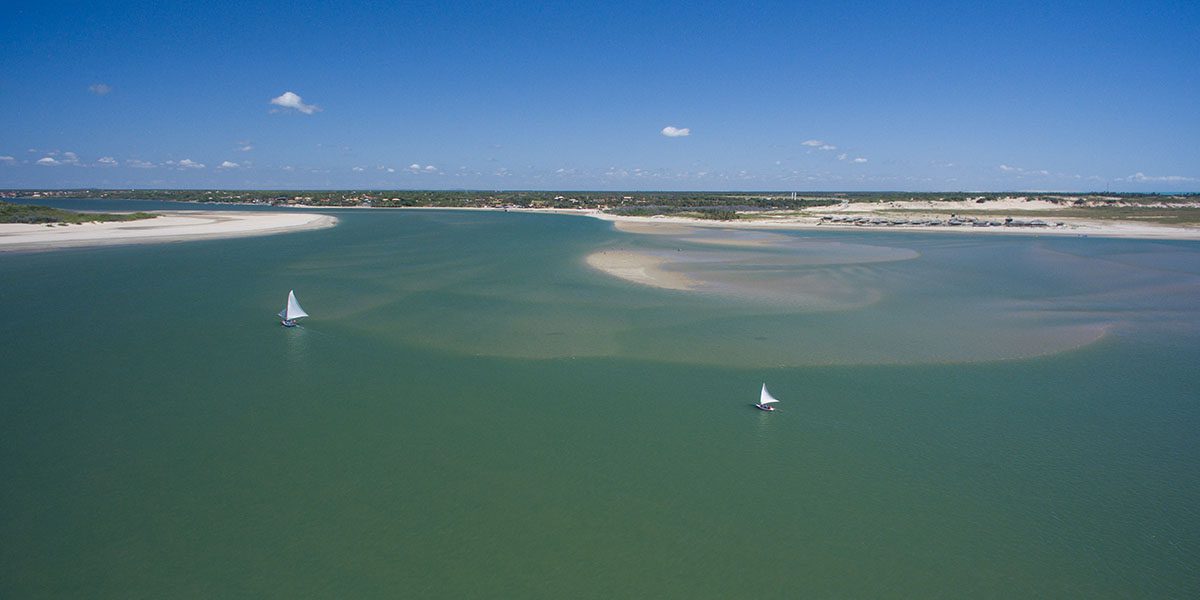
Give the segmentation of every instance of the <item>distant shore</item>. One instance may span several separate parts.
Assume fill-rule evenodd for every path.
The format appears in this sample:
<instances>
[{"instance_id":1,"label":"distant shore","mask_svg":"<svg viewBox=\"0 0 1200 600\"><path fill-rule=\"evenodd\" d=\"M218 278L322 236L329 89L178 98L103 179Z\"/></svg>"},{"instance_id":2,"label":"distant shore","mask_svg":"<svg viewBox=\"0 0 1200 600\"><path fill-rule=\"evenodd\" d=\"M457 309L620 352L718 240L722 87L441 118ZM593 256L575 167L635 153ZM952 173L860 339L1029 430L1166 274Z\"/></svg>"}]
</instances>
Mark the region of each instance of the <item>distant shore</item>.
<instances>
[{"instance_id":1,"label":"distant shore","mask_svg":"<svg viewBox=\"0 0 1200 600\"><path fill-rule=\"evenodd\" d=\"M153 211L158 217L150 220L62 225L52 224L0 224L0 251L30 251L89 246L159 243L268 235L332 227L337 223L336 217L312 212L270 212L172 211Z\"/></svg>"},{"instance_id":2,"label":"distant shore","mask_svg":"<svg viewBox=\"0 0 1200 600\"><path fill-rule=\"evenodd\" d=\"M649 232L654 228L684 225L714 228L739 228L773 230L797 230L931 232L1035 236L1040 235L1177 240L1200 240L1200 226L1163 224L1129 219L1110 219L1061 215L1072 210L1050 202L1009 199L983 202L926 201L874 203L852 203L791 211L743 213L739 219L721 220L672 215L638 216L625 215L594 209L499 207L335 207L340 210L436 210L574 215L590 217L626 225L621 229L632 232ZM1007 214L1017 215L1016 222L1045 221L1045 226L1003 225ZM968 220L986 220L1001 223L995 226L973 226ZM840 218L863 217L860 223L836 222ZM946 224L952 214L964 221L957 225ZM913 222L939 220L942 224L934 225ZM901 225L891 221L909 221Z\"/></svg>"},{"instance_id":3,"label":"distant shore","mask_svg":"<svg viewBox=\"0 0 1200 600\"><path fill-rule=\"evenodd\" d=\"M979 233L984 234L1085 236L1191 240L1200 239L1200 193L994 192L644 192L424 190L303 190L289 191L235 190L0 190L0 197L30 200L66 198L131 199L246 205L275 208L282 211L347 209L372 210L402 209L502 211L586 215L613 221L653 224L663 222L709 227L897 231Z\"/></svg>"},{"instance_id":4,"label":"distant shore","mask_svg":"<svg viewBox=\"0 0 1200 600\"><path fill-rule=\"evenodd\" d=\"M594 209L447 207L354 207L359 210L460 210L482 212L504 212L585 216L613 222L623 231L647 233L678 226L772 230L808 230L892 232L940 232L965 234L1128 238L1174 240L1200 240L1200 227L1188 224L1170 225L1130 219L1107 219L1064 215L1072 210L1050 202L1008 199L982 202L957 201L857 202L799 210L740 213L737 220L717 220L675 215L629 216ZM66 225L0 224L0 251L20 251L102 245L153 243L266 235L332 227L338 219L312 210L343 210L351 207L280 206L278 212L236 212L203 210L153 211L161 216L154 220ZM968 222L947 226L947 218L1002 221L1008 213L1025 220L1045 221L1046 226L974 226ZM942 224L913 224L937 219ZM859 217L854 224L844 220Z\"/></svg>"},{"instance_id":5,"label":"distant shore","mask_svg":"<svg viewBox=\"0 0 1200 600\"><path fill-rule=\"evenodd\" d=\"M507 209L513 212L522 212L583 215L614 222L637 225L625 229L632 232L639 226L649 228L662 226L681 225L720 228L743 228L785 230L807 230L917 232L940 232L965 234L1030 235L1186 240L1200 240L1200 227L1189 225L1172 225L1140 221L1061 216L1062 207L1046 202L1010 200L981 203L947 202L848 203L844 205L774 213L768 212L749 214L735 220L718 220L681 216L628 216L591 209ZM1019 216L1018 222L1043 221L1046 226L972 226L966 219L998 221L1004 223L1005 213ZM832 221L837 218L863 217L860 224ZM945 225L950 214L965 220L959 225ZM940 220L942 224L934 225L912 223L922 221ZM497 211L501 209L480 208L467 210ZM892 224L892 221L909 221L904 224Z\"/></svg>"}]
</instances>

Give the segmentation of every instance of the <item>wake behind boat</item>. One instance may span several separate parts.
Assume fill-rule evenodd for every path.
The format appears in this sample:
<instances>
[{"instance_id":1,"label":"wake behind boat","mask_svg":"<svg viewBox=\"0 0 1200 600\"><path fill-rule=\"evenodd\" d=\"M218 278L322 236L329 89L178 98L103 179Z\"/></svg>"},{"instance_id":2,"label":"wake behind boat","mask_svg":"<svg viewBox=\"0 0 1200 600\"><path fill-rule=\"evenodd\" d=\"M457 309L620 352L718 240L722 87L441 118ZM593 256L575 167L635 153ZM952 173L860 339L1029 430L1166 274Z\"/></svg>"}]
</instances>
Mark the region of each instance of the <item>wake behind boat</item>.
<instances>
[{"instance_id":1,"label":"wake behind boat","mask_svg":"<svg viewBox=\"0 0 1200 600\"><path fill-rule=\"evenodd\" d=\"M764 383L761 390L760 397L760 402L754 405L757 408L764 411L772 412L776 409L771 405L779 401L769 393Z\"/></svg>"},{"instance_id":2,"label":"wake behind boat","mask_svg":"<svg viewBox=\"0 0 1200 600\"><path fill-rule=\"evenodd\" d=\"M285 309L278 314L281 319L281 325L285 327L294 327L297 325L296 320L300 318L308 316L299 304L293 290L289 292Z\"/></svg>"}]
</instances>

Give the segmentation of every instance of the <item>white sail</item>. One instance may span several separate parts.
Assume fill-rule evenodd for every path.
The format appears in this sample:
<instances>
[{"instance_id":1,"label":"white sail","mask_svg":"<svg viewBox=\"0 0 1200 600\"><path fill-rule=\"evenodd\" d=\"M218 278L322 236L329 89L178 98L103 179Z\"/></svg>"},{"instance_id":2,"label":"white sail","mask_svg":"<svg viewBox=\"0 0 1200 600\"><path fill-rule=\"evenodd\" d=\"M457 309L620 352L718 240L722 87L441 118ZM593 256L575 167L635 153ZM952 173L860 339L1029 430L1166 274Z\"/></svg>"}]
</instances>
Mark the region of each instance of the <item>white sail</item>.
<instances>
[{"instance_id":1,"label":"white sail","mask_svg":"<svg viewBox=\"0 0 1200 600\"><path fill-rule=\"evenodd\" d=\"M765 405L778 402L778 400L771 395L766 388L764 383L761 390L760 399L760 405Z\"/></svg>"},{"instance_id":2,"label":"white sail","mask_svg":"<svg viewBox=\"0 0 1200 600\"><path fill-rule=\"evenodd\" d=\"M292 320L308 316L308 315L299 304L296 298L293 290L289 292L287 303L283 311L279 312L280 317L286 320Z\"/></svg>"}]
</instances>

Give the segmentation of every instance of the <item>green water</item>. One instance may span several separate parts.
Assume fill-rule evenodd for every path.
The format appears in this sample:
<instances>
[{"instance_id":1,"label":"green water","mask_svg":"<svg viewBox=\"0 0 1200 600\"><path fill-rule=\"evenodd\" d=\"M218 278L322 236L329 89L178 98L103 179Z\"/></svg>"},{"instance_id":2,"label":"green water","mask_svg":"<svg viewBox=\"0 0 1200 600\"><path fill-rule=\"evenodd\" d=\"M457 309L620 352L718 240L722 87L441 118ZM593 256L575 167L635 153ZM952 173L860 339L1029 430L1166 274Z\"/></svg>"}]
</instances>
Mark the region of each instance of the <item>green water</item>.
<instances>
[{"instance_id":1,"label":"green water","mask_svg":"<svg viewBox=\"0 0 1200 600\"><path fill-rule=\"evenodd\" d=\"M0 598L329 597L721 598L752 597L1197 597L1200 584L1200 243L873 233L791 233L783 246L719 248L700 239L627 234L586 218L498 213L343 211L334 229L258 238L0 255ZM701 292L682 292L635 285L588 268L585 255L614 249L677 254L676 269L708 282ZM285 331L274 318L291 288L311 315L300 328ZM783 402L775 415L751 409L763 380Z\"/></svg>"}]
</instances>

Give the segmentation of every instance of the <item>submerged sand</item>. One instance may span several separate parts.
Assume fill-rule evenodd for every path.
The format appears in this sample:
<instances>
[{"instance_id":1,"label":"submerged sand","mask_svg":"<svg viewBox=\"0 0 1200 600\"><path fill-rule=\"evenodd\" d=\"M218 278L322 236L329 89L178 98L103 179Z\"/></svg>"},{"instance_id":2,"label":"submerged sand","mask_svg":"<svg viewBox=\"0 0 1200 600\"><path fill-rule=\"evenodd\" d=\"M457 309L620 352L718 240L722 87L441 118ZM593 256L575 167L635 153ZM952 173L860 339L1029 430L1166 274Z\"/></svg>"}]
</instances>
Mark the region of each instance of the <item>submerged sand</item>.
<instances>
[{"instance_id":1,"label":"submerged sand","mask_svg":"<svg viewBox=\"0 0 1200 600\"><path fill-rule=\"evenodd\" d=\"M664 258L643 252L621 251L598 251L587 256L586 261L591 267L615 277L639 284L668 289L681 290L690 290L696 286L696 282L684 274L666 270L662 267L669 262Z\"/></svg>"},{"instance_id":2,"label":"submerged sand","mask_svg":"<svg viewBox=\"0 0 1200 600\"><path fill-rule=\"evenodd\" d=\"M915 246L887 243L888 237L876 237L868 244L824 236L813 238L734 227L693 227L683 223L653 224L618 222L617 230L647 235L619 240L620 248L598 249L587 257L588 266L630 283L686 292L664 301L712 313L695 319L664 313L641 325L661 333L638 338L635 345L620 337L622 351L650 357L686 355L688 361L727 364L735 360L774 366L821 364L901 364L1012 359L1046 355L1086 346L1111 333L1193 310L1183 299L1193 297L1200 280L1194 276L1073 254L1031 239L1013 244L979 241L978 246L957 240L922 239ZM728 318L729 313L746 315L746 319ZM670 347L657 345L659 340L670 340ZM1164 304L1163 298L1175 298L1175 304Z\"/></svg>"},{"instance_id":3,"label":"submerged sand","mask_svg":"<svg viewBox=\"0 0 1200 600\"><path fill-rule=\"evenodd\" d=\"M635 284L739 300L769 311L801 312L854 310L878 302L883 296L873 280L862 275L873 265L911 260L921 255L915 250L893 246L810 239L785 235L733 229L695 228L677 225L667 228L672 234L657 232L641 246L601 249L592 252L585 260L589 266L606 274ZM621 228L627 231L638 231L641 227Z\"/></svg>"},{"instance_id":4,"label":"submerged sand","mask_svg":"<svg viewBox=\"0 0 1200 600\"><path fill-rule=\"evenodd\" d=\"M154 243L267 235L331 227L337 223L336 217L317 213L299 212L279 212L150 211L160 216L152 219L119 222L87 223L67 226L39 224L0 224L0 251L39 250L87 246Z\"/></svg>"}]
</instances>

